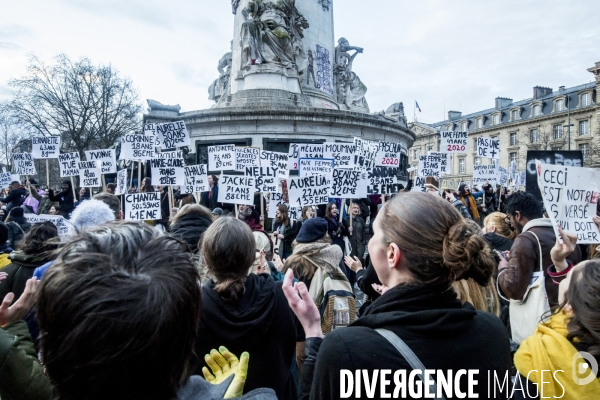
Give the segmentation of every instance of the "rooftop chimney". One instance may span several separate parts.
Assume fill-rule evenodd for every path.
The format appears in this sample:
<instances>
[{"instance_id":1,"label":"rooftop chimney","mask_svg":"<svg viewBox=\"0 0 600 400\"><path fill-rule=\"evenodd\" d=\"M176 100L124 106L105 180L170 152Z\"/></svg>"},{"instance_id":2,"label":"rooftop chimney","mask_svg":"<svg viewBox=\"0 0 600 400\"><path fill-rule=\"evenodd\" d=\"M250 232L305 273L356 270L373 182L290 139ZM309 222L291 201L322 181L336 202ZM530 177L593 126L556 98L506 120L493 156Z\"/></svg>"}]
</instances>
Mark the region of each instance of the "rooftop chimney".
<instances>
[{"instance_id":1,"label":"rooftop chimney","mask_svg":"<svg viewBox=\"0 0 600 400\"><path fill-rule=\"evenodd\" d=\"M559 91L564 91L565 90L565 86L559 86Z\"/></svg>"},{"instance_id":2,"label":"rooftop chimney","mask_svg":"<svg viewBox=\"0 0 600 400\"><path fill-rule=\"evenodd\" d=\"M458 111L448 111L448 119L452 121L453 120L459 119L462 116L462 112Z\"/></svg>"},{"instance_id":3,"label":"rooftop chimney","mask_svg":"<svg viewBox=\"0 0 600 400\"><path fill-rule=\"evenodd\" d=\"M546 96L551 94L553 91L553 89L547 87L535 86L533 89L533 99L535 100Z\"/></svg>"},{"instance_id":4,"label":"rooftop chimney","mask_svg":"<svg viewBox=\"0 0 600 400\"><path fill-rule=\"evenodd\" d=\"M495 100L495 106L496 110L502 109L503 108L508 107L513 104L513 99L501 97L497 97Z\"/></svg>"}]
</instances>

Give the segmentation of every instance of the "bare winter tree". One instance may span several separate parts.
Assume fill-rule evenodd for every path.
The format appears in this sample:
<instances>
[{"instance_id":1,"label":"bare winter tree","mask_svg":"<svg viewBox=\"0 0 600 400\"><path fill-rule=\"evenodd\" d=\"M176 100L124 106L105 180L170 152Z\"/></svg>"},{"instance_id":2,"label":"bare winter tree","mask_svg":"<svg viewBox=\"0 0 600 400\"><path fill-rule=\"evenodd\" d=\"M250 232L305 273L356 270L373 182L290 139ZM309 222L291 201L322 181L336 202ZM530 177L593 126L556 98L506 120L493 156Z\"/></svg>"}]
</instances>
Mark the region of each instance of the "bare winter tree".
<instances>
[{"instance_id":1,"label":"bare winter tree","mask_svg":"<svg viewBox=\"0 0 600 400\"><path fill-rule=\"evenodd\" d=\"M25 132L19 124L17 120L11 117L7 104L0 104L0 164L10 165L12 160L11 156L15 148L24 140L29 139L30 135Z\"/></svg>"},{"instance_id":2,"label":"bare winter tree","mask_svg":"<svg viewBox=\"0 0 600 400\"><path fill-rule=\"evenodd\" d=\"M119 76L118 72L109 65L93 65L89 59L83 58L77 61L73 61L63 54L56 57L52 65L47 65L35 55L31 55L26 75L8 82L15 91L15 98L9 103L10 114L21 126L37 135L60 135L62 139L62 152L77 151L82 155L84 150L108 148L115 147L121 136L140 128L142 107L131 80Z\"/></svg>"},{"instance_id":3,"label":"bare winter tree","mask_svg":"<svg viewBox=\"0 0 600 400\"><path fill-rule=\"evenodd\" d=\"M563 150L563 146L566 145L566 141L564 133L556 136L551 127L549 127L540 125L523 133L521 143L524 144L527 150L541 150L539 151L551 150L559 148Z\"/></svg>"}]
</instances>

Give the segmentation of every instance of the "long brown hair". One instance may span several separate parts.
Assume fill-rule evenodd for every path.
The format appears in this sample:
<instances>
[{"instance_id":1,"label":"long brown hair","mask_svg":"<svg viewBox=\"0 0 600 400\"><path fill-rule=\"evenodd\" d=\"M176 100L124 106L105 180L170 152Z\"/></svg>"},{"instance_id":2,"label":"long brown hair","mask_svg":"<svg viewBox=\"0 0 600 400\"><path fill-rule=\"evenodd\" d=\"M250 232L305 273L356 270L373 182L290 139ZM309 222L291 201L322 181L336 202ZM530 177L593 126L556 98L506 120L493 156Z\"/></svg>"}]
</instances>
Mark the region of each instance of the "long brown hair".
<instances>
[{"instance_id":1,"label":"long brown hair","mask_svg":"<svg viewBox=\"0 0 600 400\"><path fill-rule=\"evenodd\" d=\"M290 222L288 214L288 209L287 205L283 204L279 204L277 207L281 216L277 219L276 217L276 222L281 222L283 225L288 226L290 225Z\"/></svg>"},{"instance_id":2,"label":"long brown hair","mask_svg":"<svg viewBox=\"0 0 600 400\"><path fill-rule=\"evenodd\" d=\"M490 249L486 243L462 217L453 205L437 197L424 193L411 192L399 194L383 206L378 216L385 242L394 243L402 250L406 266L416 280L426 285L439 285L448 286L458 280L471 278L484 287L488 284L496 265Z\"/></svg>"},{"instance_id":3,"label":"long brown hair","mask_svg":"<svg viewBox=\"0 0 600 400\"><path fill-rule=\"evenodd\" d=\"M490 279L490 283L486 288L480 285L472 279L462 280L453 283L453 287L458 297L463 303L470 302L477 310L489 312L499 316L500 309L499 304L499 300L492 276Z\"/></svg>"},{"instance_id":4,"label":"long brown hair","mask_svg":"<svg viewBox=\"0 0 600 400\"><path fill-rule=\"evenodd\" d=\"M216 285L214 291L227 301L236 302L241 299L245 291L245 283L249 270L255 259L255 239L248 225L244 222L235 218L218 218L206 231L202 239L201 253L210 275L214 277Z\"/></svg>"},{"instance_id":5,"label":"long brown hair","mask_svg":"<svg viewBox=\"0 0 600 400\"><path fill-rule=\"evenodd\" d=\"M330 202L332 203L327 204L325 212L325 216L330 219L333 219L333 217L331 213L332 209L333 206L335 205L337 209L337 204L334 202ZM340 212L340 211L338 208L338 216Z\"/></svg>"},{"instance_id":6,"label":"long brown hair","mask_svg":"<svg viewBox=\"0 0 600 400\"><path fill-rule=\"evenodd\" d=\"M591 354L596 358L600 357L600 298L597 293L600 293L600 260L592 260L586 262L584 267L574 269L566 296L566 300L571 305L574 315L568 324L568 332L567 339L572 342L575 341L587 347L587 352Z\"/></svg>"}]
</instances>

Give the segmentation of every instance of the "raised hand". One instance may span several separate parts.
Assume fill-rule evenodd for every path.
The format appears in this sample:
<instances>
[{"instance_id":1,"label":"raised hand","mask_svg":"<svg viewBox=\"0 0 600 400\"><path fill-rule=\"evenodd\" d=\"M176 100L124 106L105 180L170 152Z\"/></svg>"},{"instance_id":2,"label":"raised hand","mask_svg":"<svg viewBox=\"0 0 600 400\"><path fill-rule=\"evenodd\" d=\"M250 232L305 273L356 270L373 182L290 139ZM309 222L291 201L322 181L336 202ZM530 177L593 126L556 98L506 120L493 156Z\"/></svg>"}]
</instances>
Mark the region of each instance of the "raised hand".
<instances>
[{"instance_id":1,"label":"raised hand","mask_svg":"<svg viewBox=\"0 0 600 400\"><path fill-rule=\"evenodd\" d=\"M11 306L10 305L14 299L14 293L9 293L7 294L0 305L0 326L3 326L18 320L24 318L35 303L37 289L39 282L36 277L27 280L25 290L19 299ZM4 275L0 275L0 280L6 279L5 273Z\"/></svg>"},{"instance_id":2,"label":"raised hand","mask_svg":"<svg viewBox=\"0 0 600 400\"><path fill-rule=\"evenodd\" d=\"M557 272L561 272L568 268L568 264L566 259L575 249L577 240L577 236L573 234L564 232L559 226L558 229L559 233L563 240L562 244L557 236L555 246L551 250L551 256L552 260Z\"/></svg>"},{"instance_id":3,"label":"raised hand","mask_svg":"<svg viewBox=\"0 0 600 400\"><path fill-rule=\"evenodd\" d=\"M243 390L247 375L249 360L249 352L243 352L241 356L241 360L239 359L225 347L221 346L218 351L214 349L208 354L203 357L210 368L212 373L204 366L202 370L204 377L209 383L217 385L224 381L233 374L236 374L225 394L224 398L234 398L243 396Z\"/></svg>"},{"instance_id":4,"label":"raised hand","mask_svg":"<svg viewBox=\"0 0 600 400\"><path fill-rule=\"evenodd\" d=\"M286 273L283 283L283 290L290 307L301 323L305 331L306 337L323 337L321 325L321 319L319 311L309 294L308 289L304 283L300 282L293 284L293 272L290 268Z\"/></svg>"}]
</instances>

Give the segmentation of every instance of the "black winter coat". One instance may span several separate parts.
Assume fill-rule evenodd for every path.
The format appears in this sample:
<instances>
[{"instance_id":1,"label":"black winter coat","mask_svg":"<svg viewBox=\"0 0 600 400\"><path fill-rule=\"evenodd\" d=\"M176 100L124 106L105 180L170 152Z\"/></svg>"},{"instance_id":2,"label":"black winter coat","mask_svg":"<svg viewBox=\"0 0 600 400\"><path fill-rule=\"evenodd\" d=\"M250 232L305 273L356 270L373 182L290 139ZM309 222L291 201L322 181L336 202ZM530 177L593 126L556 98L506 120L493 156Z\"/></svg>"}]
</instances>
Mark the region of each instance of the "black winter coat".
<instances>
[{"instance_id":1,"label":"black winter coat","mask_svg":"<svg viewBox=\"0 0 600 400\"><path fill-rule=\"evenodd\" d=\"M412 368L394 347L373 329L382 328L390 330L402 339L421 361L426 368L445 371L480 370L475 379L479 382L473 388L480 398L495 398L488 396L488 372L503 378L510 373L511 359L508 334L498 317L486 312L476 311L470 303L461 304L453 290L419 286L400 285L391 289L374 302L366 311L364 315L348 327L330 332L322 342L315 364L312 364L310 355L303 368L301 379L301 399L310 386L310 399L340 399L340 370L367 370L372 377L373 370L391 369L391 385L387 386L389 394L394 391L393 375L396 370L405 370L407 378ZM460 390L467 394L467 379L461 379ZM380 398L380 380L376 381L375 398ZM310 350L315 338L308 338L306 347ZM361 394L365 395L365 384L361 379ZM305 381L313 378L312 384Z\"/></svg>"},{"instance_id":2,"label":"black winter coat","mask_svg":"<svg viewBox=\"0 0 600 400\"><path fill-rule=\"evenodd\" d=\"M258 388L269 388L274 389L279 399L297 399L297 390L292 377L291 370L296 344L305 340L301 325L290 309L282 289L282 282L275 282L271 276L266 274L250 274L245 283L245 293L239 303L226 303L214 290L215 284L211 279L202 286L202 311L195 351L198 358L192 366L192 374L202 375L201 368L206 365L202 357L222 345L238 356L245 351L250 352L250 362L246 381L244 387L244 394Z\"/></svg>"}]
</instances>

